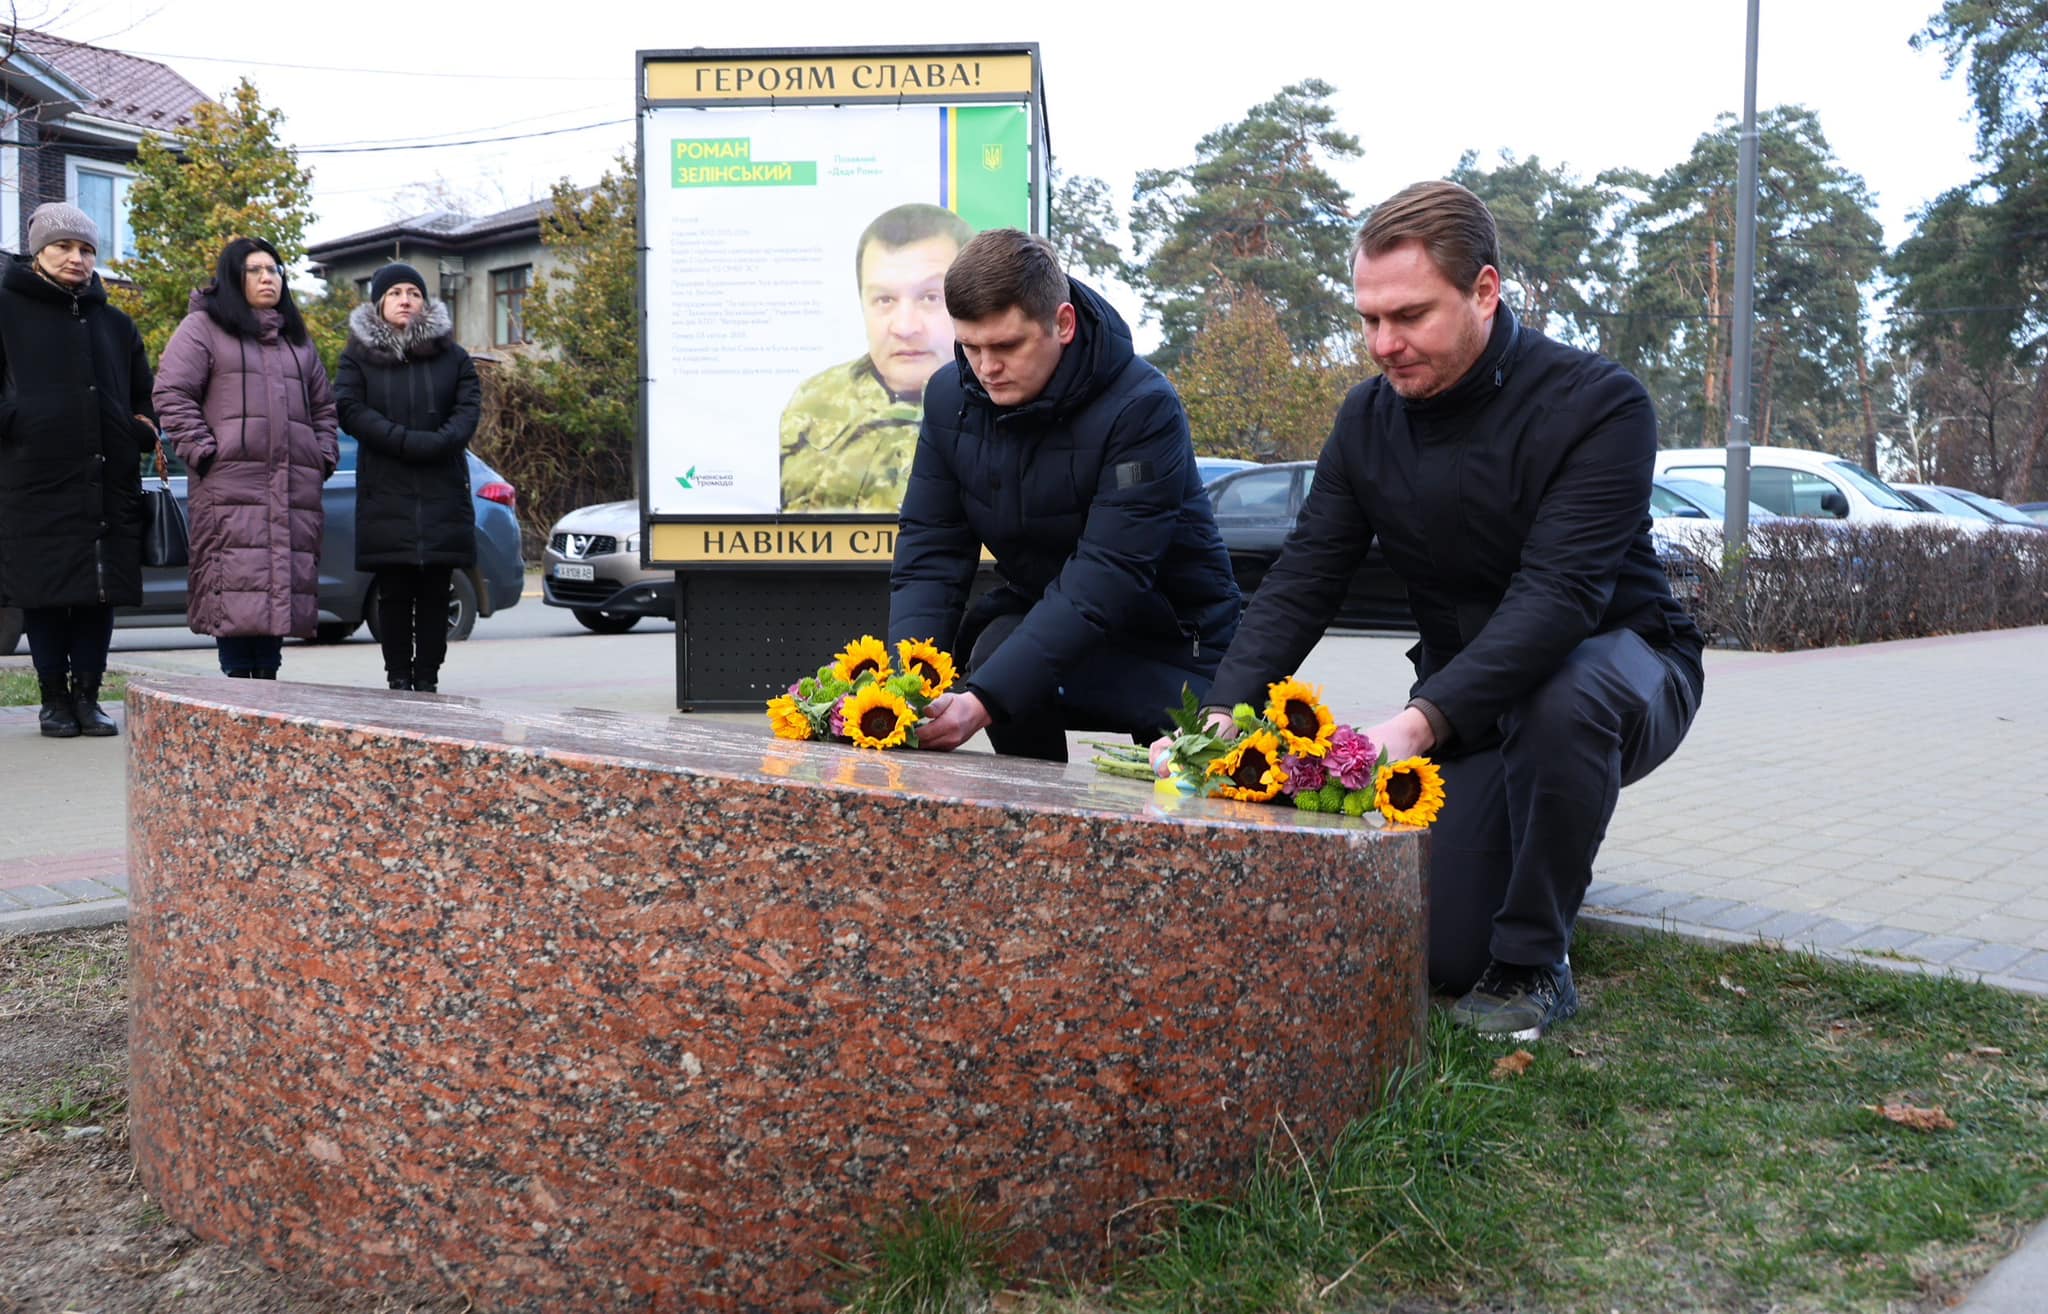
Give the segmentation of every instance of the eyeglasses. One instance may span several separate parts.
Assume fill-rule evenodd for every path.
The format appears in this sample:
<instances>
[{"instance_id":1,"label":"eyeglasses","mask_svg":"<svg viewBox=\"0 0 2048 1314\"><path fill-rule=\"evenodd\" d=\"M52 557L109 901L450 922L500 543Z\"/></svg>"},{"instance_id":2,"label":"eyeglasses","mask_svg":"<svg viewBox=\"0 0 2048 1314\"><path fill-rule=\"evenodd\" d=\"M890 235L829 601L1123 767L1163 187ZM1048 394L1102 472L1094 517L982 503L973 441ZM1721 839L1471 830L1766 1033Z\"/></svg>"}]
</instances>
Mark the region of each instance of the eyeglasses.
<instances>
[{"instance_id":1,"label":"eyeglasses","mask_svg":"<svg viewBox=\"0 0 2048 1314\"><path fill-rule=\"evenodd\" d=\"M276 266L272 265L256 266L245 266L245 277L266 278L282 282L282 271Z\"/></svg>"}]
</instances>

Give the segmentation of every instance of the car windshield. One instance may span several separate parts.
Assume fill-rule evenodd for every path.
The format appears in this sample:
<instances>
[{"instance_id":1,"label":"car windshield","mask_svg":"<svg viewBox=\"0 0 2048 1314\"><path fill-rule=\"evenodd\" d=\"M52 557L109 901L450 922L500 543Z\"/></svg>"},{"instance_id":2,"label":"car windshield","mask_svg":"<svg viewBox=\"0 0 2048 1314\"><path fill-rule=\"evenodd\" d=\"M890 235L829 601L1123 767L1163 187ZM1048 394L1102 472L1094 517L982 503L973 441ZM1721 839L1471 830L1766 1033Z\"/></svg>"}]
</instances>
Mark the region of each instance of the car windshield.
<instances>
[{"instance_id":1,"label":"car windshield","mask_svg":"<svg viewBox=\"0 0 2048 1314\"><path fill-rule=\"evenodd\" d=\"M1926 485L1912 485L1909 490L1913 496L1924 502L1929 510L1941 514L1973 521L1991 521L1993 517L1943 489Z\"/></svg>"},{"instance_id":2,"label":"car windshield","mask_svg":"<svg viewBox=\"0 0 2048 1314\"><path fill-rule=\"evenodd\" d=\"M1898 493L1858 465L1844 461L1831 461L1826 467L1832 474L1856 487L1865 497L1878 507L1891 510L1916 511L1915 507Z\"/></svg>"},{"instance_id":3,"label":"car windshield","mask_svg":"<svg viewBox=\"0 0 2048 1314\"><path fill-rule=\"evenodd\" d=\"M2015 508L1997 500L1962 489L1948 489L1952 495L1996 521L2003 523L2031 526L2037 522Z\"/></svg>"},{"instance_id":4,"label":"car windshield","mask_svg":"<svg viewBox=\"0 0 2048 1314\"><path fill-rule=\"evenodd\" d=\"M1716 519L1726 519L1726 501L1725 488L1692 479L1667 479L1661 481L1665 487L1707 512ZM1748 506L1751 521L1776 519L1776 514L1752 502Z\"/></svg>"}]
</instances>

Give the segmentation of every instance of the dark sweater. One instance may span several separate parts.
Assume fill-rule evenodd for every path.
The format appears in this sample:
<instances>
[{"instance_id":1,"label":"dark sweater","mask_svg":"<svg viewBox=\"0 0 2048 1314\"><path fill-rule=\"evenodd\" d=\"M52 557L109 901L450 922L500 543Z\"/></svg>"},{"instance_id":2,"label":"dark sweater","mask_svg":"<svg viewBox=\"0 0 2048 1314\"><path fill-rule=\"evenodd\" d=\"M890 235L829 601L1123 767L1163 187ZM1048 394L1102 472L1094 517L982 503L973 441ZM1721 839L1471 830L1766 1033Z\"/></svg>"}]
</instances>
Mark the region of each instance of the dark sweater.
<instances>
[{"instance_id":1,"label":"dark sweater","mask_svg":"<svg viewBox=\"0 0 2048 1314\"><path fill-rule=\"evenodd\" d=\"M1495 740L1499 717L1556 671L1581 640L1623 628L1681 656L1698 691L1702 636L1672 594L1649 534L1648 504L1657 438L1652 404L1639 381L1612 363L1520 327L1503 304L1482 357L1459 382L1435 397L1413 402L1400 398L1384 378L1371 379L1349 393L1318 462L1314 483L1294 531L1255 597L1210 691L1212 703L1258 702L1267 683L1293 673L1329 624L1368 545L1377 535L1388 565L1407 587L1422 641L1410 653L1418 676L1412 692L1439 732L1439 754L1468 750Z\"/></svg>"}]
</instances>

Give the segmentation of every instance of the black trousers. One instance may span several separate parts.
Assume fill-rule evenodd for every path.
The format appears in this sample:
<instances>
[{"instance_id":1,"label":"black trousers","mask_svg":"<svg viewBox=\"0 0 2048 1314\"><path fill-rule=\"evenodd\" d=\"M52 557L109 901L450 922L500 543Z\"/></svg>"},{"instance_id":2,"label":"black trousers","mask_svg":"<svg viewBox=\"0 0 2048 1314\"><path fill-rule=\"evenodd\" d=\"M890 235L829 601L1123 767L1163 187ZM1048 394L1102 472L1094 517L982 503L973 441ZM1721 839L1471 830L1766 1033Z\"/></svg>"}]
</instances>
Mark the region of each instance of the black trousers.
<instances>
[{"instance_id":1,"label":"black trousers","mask_svg":"<svg viewBox=\"0 0 2048 1314\"><path fill-rule=\"evenodd\" d=\"M233 676L265 675L273 679L281 666L283 637L263 635L218 636L216 642L218 659L224 673Z\"/></svg>"},{"instance_id":2,"label":"black trousers","mask_svg":"<svg viewBox=\"0 0 2048 1314\"><path fill-rule=\"evenodd\" d=\"M1201 670L1106 647L1088 654L1067 674L1054 706L1036 709L991 726L986 731L997 754L1060 762L1068 761L1067 730L1090 730L1129 734L1137 743L1147 743L1170 727L1168 709L1181 705L1183 686L1192 687L1198 699L1205 695L1222 653L1204 654ZM975 639L967 673L970 677L1020 625L1024 615L1010 612L991 619Z\"/></svg>"},{"instance_id":3,"label":"black trousers","mask_svg":"<svg viewBox=\"0 0 2048 1314\"><path fill-rule=\"evenodd\" d=\"M23 607L23 629L30 647L33 665L40 679L62 681L71 675L98 676L105 672L113 627L113 607L112 606Z\"/></svg>"},{"instance_id":4,"label":"black trousers","mask_svg":"<svg viewBox=\"0 0 2048 1314\"><path fill-rule=\"evenodd\" d=\"M1469 989L1491 959L1518 965L1554 964L1564 959L1597 853L1623 786L1642 778L1677 750L1699 705L1688 659L1625 631L1594 636L1578 645L1561 669L1502 717L1500 746L1443 761L1446 801L1429 837L1430 975L1435 987L1457 994Z\"/></svg>"},{"instance_id":5,"label":"black trousers","mask_svg":"<svg viewBox=\"0 0 2048 1314\"><path fill-rule=\"evenodd\" d=\"M446 657L448 614L452 569L446 566L380 567L375 571L380 641L388 677L406 680L435 680Z\"/></svg>"}]
</instances>

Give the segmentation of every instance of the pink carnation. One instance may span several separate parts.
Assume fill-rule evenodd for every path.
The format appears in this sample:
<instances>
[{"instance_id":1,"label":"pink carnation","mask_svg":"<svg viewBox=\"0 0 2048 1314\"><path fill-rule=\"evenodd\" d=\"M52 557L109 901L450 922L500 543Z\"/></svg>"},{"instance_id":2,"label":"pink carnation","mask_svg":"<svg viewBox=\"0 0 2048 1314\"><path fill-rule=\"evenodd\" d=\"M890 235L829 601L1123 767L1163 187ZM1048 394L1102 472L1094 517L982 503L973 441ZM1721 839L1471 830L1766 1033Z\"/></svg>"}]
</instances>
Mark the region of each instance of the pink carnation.
<instances>
[{"instance_id":1,"label":"pink carnation","mask_svg":"<svg viewBox=\"0 0 2048 1314\"><path fill-rule=\"evenodd\" d=\"M829 719L829 733L835 737L844 737L846 733L843 712L845 699L843 696L833 704Z\"/></svg>"},{"instance_id":2,"label":"pink carnation","mask_svg":"<svg viewBox=\"0 0 2048 1314\"><path fill-rule=\"evenodd\" d=\"M1341 726L1336 729L1323 763L1347 790L1364 789L1369 783L1379 755L1378 747L1364 734L1348 726Z\"/></svg>"},{"instance_id":3,"label":"pink carnation","mask_svg":"<svg viewBox=\"0 0 2048 1314\"><path fill-rule=\"evenodd\" d=\"M1323 760L1310 756L1298 754L1289 754L1282 758L1281 765L1286 777L1283 792L1291 796L1318 789L1326 782L1326 772Z\"/></svg>"},{"instance_id":4,"label":"pink carnation","mask_svg":"<svg viewBox=\"0 0 2048 1314\"><path fill-rule=\"evenodd\" d=\"M798 696L800 691L801 680L792 683L788 688L787 695L793 697Z\"/></svg>"}]
</instances>

